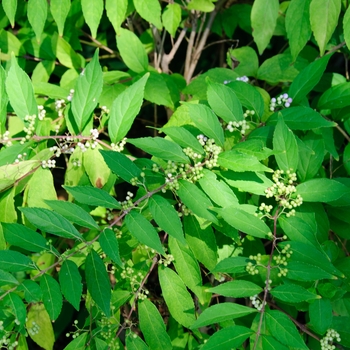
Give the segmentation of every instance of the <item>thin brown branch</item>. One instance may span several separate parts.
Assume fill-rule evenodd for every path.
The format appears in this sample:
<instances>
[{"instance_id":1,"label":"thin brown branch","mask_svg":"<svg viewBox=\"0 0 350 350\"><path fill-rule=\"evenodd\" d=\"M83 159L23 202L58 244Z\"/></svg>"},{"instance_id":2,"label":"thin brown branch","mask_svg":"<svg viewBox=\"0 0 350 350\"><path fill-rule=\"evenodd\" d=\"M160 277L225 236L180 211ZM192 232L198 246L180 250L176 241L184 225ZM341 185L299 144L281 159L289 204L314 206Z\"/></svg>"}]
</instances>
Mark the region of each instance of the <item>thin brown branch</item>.
<instances>
[{"instance_id":1,"label":"thin brown branch","mask_svg":"<svg viewBox=\"0 0 350 350\"><path fill-rule=\"evenodd\" d=\"M336 51L346 45L346 43L344 40L343 42L333 47L328 51L324 54L326 55L330 54Z\"/></svg>"},{"instance_id":2,"label":"thin brown branch","mask_svg":"<svg viewBox=\"0 0 350 350\"><path fill-rule=\"evenodd\" d=\"M96 39L95 39L90 35L89 34L84 32L85 31L81 31L83 35L87 37L93 42L97 45L96 46L106 51L111 54L115 54L115 52L114 51L103 44Z\"/></svg>"}]
</instances>

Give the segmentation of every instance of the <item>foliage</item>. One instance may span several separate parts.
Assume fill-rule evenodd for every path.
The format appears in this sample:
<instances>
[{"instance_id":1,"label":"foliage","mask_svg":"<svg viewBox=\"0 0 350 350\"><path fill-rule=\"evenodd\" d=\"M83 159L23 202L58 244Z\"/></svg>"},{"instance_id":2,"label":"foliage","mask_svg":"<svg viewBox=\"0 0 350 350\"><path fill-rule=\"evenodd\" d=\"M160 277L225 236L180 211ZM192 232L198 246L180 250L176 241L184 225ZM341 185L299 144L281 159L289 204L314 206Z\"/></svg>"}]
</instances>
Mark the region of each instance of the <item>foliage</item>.
<instances>
[{"instance_id":1,"label":"foliage","mask_svg":"<svg viewBox=\"0 0 350 350\"><path fill-rule=\"evenodd\" d=\"M0 347L10 349L181 349L350 349L349 279L350 137L348 62L350 43L350 11L346 0L262 0L248 1L202 0L160 2L156 0L31 0L27 1L2 0L0 23L0 142Z\"/></svg>"}]
</instances>

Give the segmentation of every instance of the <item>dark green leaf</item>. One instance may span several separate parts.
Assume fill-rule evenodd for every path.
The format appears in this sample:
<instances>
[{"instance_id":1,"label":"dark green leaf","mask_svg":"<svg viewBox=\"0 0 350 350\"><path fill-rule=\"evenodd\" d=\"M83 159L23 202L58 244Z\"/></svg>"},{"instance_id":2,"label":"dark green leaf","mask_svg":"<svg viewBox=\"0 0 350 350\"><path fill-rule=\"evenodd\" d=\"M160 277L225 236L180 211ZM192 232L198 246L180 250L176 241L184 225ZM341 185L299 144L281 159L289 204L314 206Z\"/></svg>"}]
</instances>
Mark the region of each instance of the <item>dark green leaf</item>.
<instances>
[{"instance_id":1,"label":"dark green leaf","mask_svg":"<svg viewBox=\"0 0 350 350\"><path fill-rule=\"evenodd\" d=\"M341 83L331 87L323 93L318 101L317 105L319 109L329 109L342 108L350 105L350 82L344 82L346 83Z\"/></svg>"},{"instance_id":2,"label":"dark green leaf","mask_svg":"<svg viewBox=\"0 0 350 350\"><path fill-rule=\"evenodd\" d=\"M3 304L10 307L15 317L16 321L16 322L21 328L25 325L27 313L26 308L20 296L14 293L10 293L5 296L3 300Z\"/></svg>"},{"instance_id":3,"label":"dark green leaf","mask_svg":"<svg viewBox=\"0 0 350 350\"><path fill-rule=\"evenodd\" d=\"M310 264L303 262L293 261L288 263L288 278L293 280L300 281L315 281L323 279L329 279L336 278L335 276L325 271L319 267L312 264Z\"/></svg>"},{"instance_id":4,"label":"dark green leaf","mask_svg":"<svg viewBox=\"0 0 350 350\"><path fill-rule=\"evenodd\" d=\"M105 266L103 262L97 253L93 250L91 250L86 259L85 266L85 274L88 291L90 292L92 298L105 315L108 317L110 316L111 286Z\"/></svg>"},{"instance_id":5,"label":"dark green leaf","mask_svg":"<svg viewBox=\"0 0 350 350\"><path fill-rule=\"evenodd\" d=\"M10 273L2 270L0 270L0 286L8 285L12 285L13 284L18 285L19 283L15 277Z\"/></svg>"},{"instance_id":6,"label":"dark green leaf","mask_svg":"<svg viewBox=\"0 0 350 350\"><path fill-rule=\"evenodd\" d=\"M108 257L112 259L115 263L122 267L123 267L123 263L120 258L119 251L119 244L114 231L108 228L105 228L103 232L101 234L99 240L102 250L106 253Z\"/></svg>"},{"instance_id":7,"label":"dark green leaf","mask_svg":"<svg viewBox=\"0 0 350 350\"><path fill-rule=\"evenodd\" d=\"M7 115L8 95L7 96L5 81L6 83L6 73L3 67L1 65L0 68L0 133L2 134L5 132L6 128Z\"/></svg>"},{"instance_id":8,"label":"dark green leaf","mask_svg":"<svg viewBox=\"0 0 350 350\"><path fill-rule=\"evenodd\" d=\"M328 299L319 299L311 303L309 307L310 324L315 331L320 334L324 334L331 326L333 317L331 301Z\"/></svg>"},{"instance_id":9,"label":"dark green leaf","mask_svg":"<svg viewBox=\"0 0 350 350\"><path fill-rule=\"evenodd\" d=\"M66 350L85 350L86 348L86 346L85 345L88 339L88 333L85 332L81 334L71 342L63 349Z\"/></svg>"},{"instance_id":10,"label":"dark green leaf","mask_svg":"<svg viewBox=\"0 0 350 350\"><path fill-rule=\"evenodd\" d=\"M262 345L264 350L287 350L290 348L283 345L274 338L271 336L262 335Z\"/></svg>"},{"instance_id":11,"label":"dark green leaf","mask_svg":"<svg viewBox=\"0 0 350 350\"><path fill-rule=\"evenodd\" d=\"M55 321L61 312L62 306L62 296L58 282L52 277L49 275L45 274L41 276L40 283L40 287L42 291L43 295L43 302L51 320Z\"/></svg>"},{"instance_id":12,"label":"dark green leaf","mask_svg":"<svg viewBox=\"0 0 350 350\"><path fill-rule=\"evenodd\" d=\"M148 346L146 345L142 339L135 334L132 334L126 337L126 346L128 350L149 350ZM152 321L150 320L151 324L153 321L152 319ZM159 343L156 345L157 346ZM168 343L167 345L169 345ZM170 339L169 340L170 342Z\"/></svg>"},{"instance_id":13,"label":"dark green leaf","mask_svg":"<svg viewBox=\"0 0 350 350\"><path fill-rule=\"evenodd\" d=\"M276 287L271 290L271 294L276 298L288 303L298 303L311 300L320 298L321 297L317 295L308 291L308 290L301 286L295 284L287 283L289 284L280 285Z\"/></svg>"},{"instance_id":14,"label":"dark green leaf","mask_svg":"<svg viewBox=\"0 0 350 350\"><path fill-rule=\"evenodd\" d=\"M228 297L240 298L253 296L259 294L263 289L259 286L254 283L248 281L240 280L233 280L235 281L230 281L222 284L213 288L208 289L205 291L212 293L216 293Z\"/></svg>"},{"instance_id":15,"label":"dark green leaf","mask_svg":"<svg viewBox=\"0 0 350 350\"><path fill-rule=\"evenodd\" d=\"M18 288L18 290L24 291L24 299L29 303L37 303L42 300L42 291L39 285L35 282L29 279L25 279Z\"/></svg>"},{"instance_id":16,"label":"dark green leaf","mask_svg":"<svg viewBox=\"0 0 350 350\"><path fill-rule=\"evenodd\" d=\"M31 270L35 270L35 265L32 260L28 257L18 252L9 250L0 250L0 263L1 269L5 271L9 271L13 272Z\"/></svg>"},{"instance_id":17,"label":"dark green leaf","mask_svg":"<svg viewBox=\"0 0 350 350\"><path fill-rule=\"evenodd\" d=\"M245 271L246 271L246 267L249 261L249 259L245 257L230 257L225 259L224 259L219 262L212 271L212 272L233 273L241 273Z\"/></svg>"}]
</instances>

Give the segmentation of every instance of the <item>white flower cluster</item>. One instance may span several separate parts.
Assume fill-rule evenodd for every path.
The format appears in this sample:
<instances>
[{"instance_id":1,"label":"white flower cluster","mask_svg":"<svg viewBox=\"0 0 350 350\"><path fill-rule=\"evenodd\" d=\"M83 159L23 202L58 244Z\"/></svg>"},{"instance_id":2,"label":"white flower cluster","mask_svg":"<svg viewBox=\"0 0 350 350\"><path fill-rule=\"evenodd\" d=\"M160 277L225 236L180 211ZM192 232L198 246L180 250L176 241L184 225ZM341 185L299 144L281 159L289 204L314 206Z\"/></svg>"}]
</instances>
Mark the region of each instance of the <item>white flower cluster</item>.
<instances>
[{"instance_id":1,"label":"white flower cluster","mask_svg":"<svg viewBox=\"0 0 350 350\"><path fill-rule=\"evenodd\" d=\"M13 144L12 143L10 140L10 133L7 129L7 132L6 130L2 136L0 133L0 143L1 143L7 146L8 147L9 147Z\"/></svg>"},{"instance_id":2,"label":"white flower cluster","mask_svg":"<svg viewBox=\"0 0 350 350\"><path fill-rule=\"evenodd\" d=\"M246 120L242 120L242 121L235 122L237 121L231 121L227 124L226 129L227 130L231 132L233 132L238 129L242 136L245 135L246 131L251 127L247 124Z\"/></svg>"},{"instance_id":3,"label":"white flower cluster","mask_svg":"<svg viewBox=\"0 0 350 350\"><path fill-rule=\"evenodd\" d=\"M74 95L75 90L73 88L72 90L71 88L70 93L67 97L67 99L68 101L72 101L72 99Z\"/></svg>"},{"instance_id":4,"label":"white flower cluster","mask_svg":"<svg viewBox=\"0 0 350 350\"><path fill-rule=\"evenodd\" d=\"M110 110L105 106L101 106L101 111L106 114L109 114L110 112Z\"/></svg>"},{"instance_id":5,"label":"white flower cluster","mask_svg":"<svg viewBox=\"0 0 350 350\"><path fill-rule=\"evenodd\" d=\"M253 295L255 296L251 296L250 299L252 303L253 306L259 311L261 311L263 307L263 303L258 297L258 295Z\"/></svg>"},{"instance_id":6,"label":"white flower cluster","mask_svg":"<svg viewBox=\"0 0 350 350\"><path fill-rule=\"evenodd\" d=\"M25 152L22 154L18 154L16 159L15 162L15 163L19 163L20 161L24 160L24 159L27 155L27 153Z\"/></svg>"},{"instance_id":7,"label":"white flower cluster","mask_svg":"<svg viewBox=\"0 0 350 350\"><path fill-rule=\"evenodd\" d=\"M62 118L63 117L63 113L64 109L66 106L66 101L64 99L60 99L55 101L55 110L57 111L58 115L58 117Z\"/></svg>"},{"instance_id":8,"label":"white flower cluster","mask_svg":"<svg viewBox=\"0 0 350 350\"><path fill-rule=\"evenodd\" d=\"M45 118L46 114L46 109L45 111L44 106L40 105L38 105L38 119L42 121Z\"/></svg>"},{"instance_id":9,"label":"white flower cluster","mask_svg":"<svg viewBox=\"0 0 350 350\"><path fill-rule=\"evenodd\" d=\"M127 138L123 138L121 141L115 144L116 143L111 143L111 146L112 150L116 151L117 152L122 152L124 149L124 147L126 143Z\"/></svg>"},{"instance_id":10,"label":"white flower cluster","mask_svg":"<svg viewBox=\"0 0 350 350\"><path fill-rule=\"evenodd\" d=\"M247 83L249 82L249 78L247 76L243 76L241 77L237 77L236 79L237 81L241 81Z\"/></svg>"},{"instance_id":11,"label":"white flower cluster","mask_svg":"<svg viewBox=\"0 0 350 350\"><path fill-rule=\"evenodd\" d=\"M337 348L332 344L335 339L337 343L341 342L340 334L333 329L328 329L326 334L325 337L320 340L321 350L333 350Z\"/></svg>"},{"instance_id":12,"label":"white flower cluster","mask_svg":"<svg viewBox=\"0 0 350 350\"><path fill-rule=\"evenodd\" d=\"M43 160L41 164L43 169L48 168L55 168L56 166L56 160L52 159L48 159L50 160L45 161L47 160Z\"/></svg>"},{"instance_id":13,"label":"white flower cluster","mask_svg":"<svg viewBox=\"0 0 350 350\"><path fill-rule=\"evenodd\" d=\"M32 137L33 134L35 129L35 125L36 115L28 116L29 115L25 116L24 120L30 124L28 126L23 128L23 130L26 134L26 136L21 139L20 143L23 144Z\"/></svg>"},{"instance_id":14,"label":"white flower cluster","mask_svg":"<svg viewBox=\"0 0 350 350\"><path fill-rule=\"evenodd\" d=\"M272 98L270 104L270 111L274 112L276 108L282 107L289 108L293 100L289 97L287 93L284 93L276 98Z\"/></svg>"}]
</instances>

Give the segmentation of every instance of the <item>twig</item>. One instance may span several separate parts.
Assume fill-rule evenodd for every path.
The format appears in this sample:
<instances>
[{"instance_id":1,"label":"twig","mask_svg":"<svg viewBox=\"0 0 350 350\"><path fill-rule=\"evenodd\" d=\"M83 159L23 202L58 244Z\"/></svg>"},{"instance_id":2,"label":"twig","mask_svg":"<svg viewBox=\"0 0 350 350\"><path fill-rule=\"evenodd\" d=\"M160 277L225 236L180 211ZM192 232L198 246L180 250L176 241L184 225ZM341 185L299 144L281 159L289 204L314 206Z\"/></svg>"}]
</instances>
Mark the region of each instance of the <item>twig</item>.
<instances>
[{"instance_id":1,"label":"twig","mask_svg":"<svg viewBox=\"0 0 350 350\"><path fill-rule=\"evenodd\" d=\"M97 45L97 47L98 47L110 53L111 54L115 54L115 52L114 51L103 44L96 39L95 39L87 33L85 33L85 32L81 30L82 33Z\"/></svg>"},{"instance_id":2,"label":"twig","mask_svg":"<svg viewBox=\"0 0 350 350\"><path fill-rule=\"evenodd\" d=\"M324 54L326 55L330 54L336 51L346 45L346 43L344 40L343 42L333 47L328 51Z\"/></svg>"}]
</instances>

